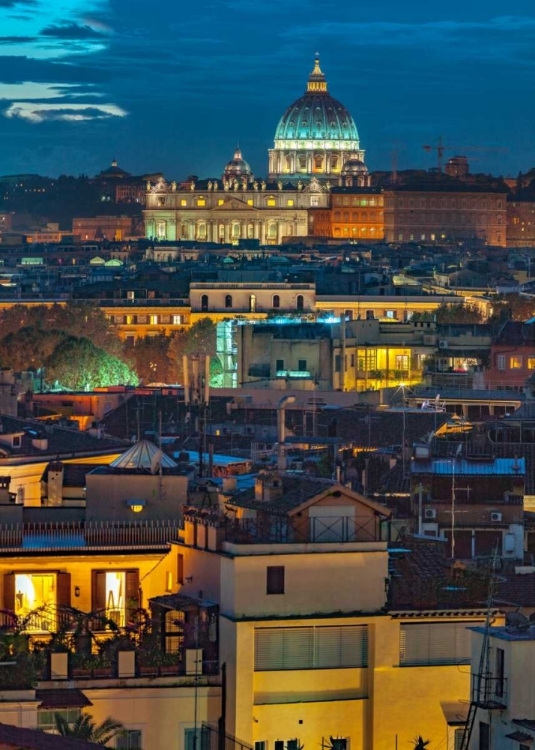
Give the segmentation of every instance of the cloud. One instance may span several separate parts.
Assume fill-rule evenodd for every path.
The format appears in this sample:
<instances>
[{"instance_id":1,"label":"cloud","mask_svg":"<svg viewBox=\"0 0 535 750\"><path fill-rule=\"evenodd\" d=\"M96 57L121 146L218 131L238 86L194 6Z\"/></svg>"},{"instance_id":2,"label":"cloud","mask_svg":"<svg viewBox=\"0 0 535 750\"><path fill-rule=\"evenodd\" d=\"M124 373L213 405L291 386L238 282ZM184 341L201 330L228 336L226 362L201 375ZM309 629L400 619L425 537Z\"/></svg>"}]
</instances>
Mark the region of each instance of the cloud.
<instances>
[{"instance_id":1,"label":"cloud","mask_svg":"<svg viewBox=\"0 0 535 750\"><path fill-rule=\"evenodd\" d=\"M104 33L100 30L99 31L87 24L82 25L73 23L68 24L52 25L45 28L41 31L41 36L52 37L58 39L84 40L87 39L100 39L104 37Z\"/></svg>"},{"instance_id":2,"label":"cloud","mask_svg":"<svg viewBox=\"0 0 535 750\"><path fill-rule=\"evenodd\" d=\"M5 116L9 118L17 118L36 124L46 122L77 122L101 120L106 120L116 117L125 117L128 113L116 105L112 104L103 104L96 106L89 106L85 104L79 104L67 103L63 104L27 102L13 102L5 111Z\"/></svg>"},{"instance_id":3,"label":"cloud","mask_svg":"<svg viewBox=\"0 0 535 750\"><path fill-rule=\"evenodd\" d=\"M0 0L0 8L12 8L16 6L23 6L21 5L33 6L37 4L35 0Z\"/></svg>"},{"instance_id":4,"label":"cloud","mask_svg":"<svg viewBox=\"0 0 535 750\"><path fill-rule=\"evenodd\" d=\"M19 36L0 36L0 44L25 44L33 42L35 39L35 37Z\"/></svg>"},{"instance_id":5,"label":"cloud","mask_svg":"<svg viewBox=\"0 0 535 750\"><path fill-rule=\"evenodd\" d=\"M445 56L470 59L495 59L515 51L528 41L532 44L532 36L535 30L535 17L519 16L501 16L481 21L466 21L450 20L419 23L378 21L374 22L322 22L305 26L296 26L281 32L281 38L289 41L305 43L316 42L322 39L334 39L353 47L394 48L427 48Z\"/></svg>"}]
</instances>

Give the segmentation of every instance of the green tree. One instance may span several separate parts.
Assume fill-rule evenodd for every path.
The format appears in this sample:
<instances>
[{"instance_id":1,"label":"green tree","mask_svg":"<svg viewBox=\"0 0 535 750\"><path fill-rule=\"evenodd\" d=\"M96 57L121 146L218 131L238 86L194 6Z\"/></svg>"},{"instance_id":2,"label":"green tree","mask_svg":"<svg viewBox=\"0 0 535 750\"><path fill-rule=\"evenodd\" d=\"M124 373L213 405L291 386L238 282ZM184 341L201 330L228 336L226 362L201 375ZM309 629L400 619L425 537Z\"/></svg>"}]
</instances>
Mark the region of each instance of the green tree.
<instances>
[{"instance_id":1,"label":"green tree","mask_svg":"<svg viewBox=\"0 0 535 750\"><path fill-rule=\"evenodd\" d=\"M525 321L535 316L535 298L517 294L508 294L499 296L493 303L493 318L498 320L504 317L508 318L514 321Z\"/></svg>"},{"instance_id":2,"label":"green tree","mask_svg":"<svg viewBox=\"0 0 535 750\"><path fill-rule=\"evenodd\" d=\"M179 383L183 382L183 356L189 356L198 354L203 355L208 355L212 358L211 365L211 373L215 373L218 367L216 360L216 325L208 318L204 318L195 323L188 329L183 329L177 332L171 339L169 347L169 357L171 365L171 371L174 375L173 380Z\"/></svg>"},{"instance_id":3,"label":"green tree","mask_svg":"<svg viewBox=\"0 0 535 750\"><path fill-rule=\"evenodd\" d=\"M107 318L102 309L95 305L83 302L69 301L64 305L54 304L50 306L42 305L33 306L17 305L0 312L0 330L4 339L11 334L16 335L24 328L33 329L37 332L58 332L77 337L83 336L89 339L97 346L115 356L120 356L122 349L122 344L115 327Z\"/></svg>"},{"instance_id":4,"label":"green tree","mask_svg":"<svg viewBox=\"0 0 535 750\"><path fill-rule=\"evenodd\" d=\"M158 382L167 383L173 381L174 371L169 354L171 338L162 334L157 336L150 336L137 339L134 344L126 344L124 348L124 355L139 378L143 383Z\"/></svg>"},{"instance_id":5,"label":"green tree","mask_svg":"<svg viewBox=\"0 0 535 750\"><path fill-rule=\"evenodd\" d=\"M460 304L453 304L443 303L433 312L416 313L412 316L411 321L418 322L435 320L439 324L484 323L484 316L478 307L464 302Z\"/></svg>"},{"instance_id":6,"label":"green tree","mask_svg":"<svg viewBox=\"0 0 535 750\"><path fill-rule=\"evenodd\" d=\"M57 733L62 736L80 739L100 745L107 746L110 741L125 734L124 724L109 717L98 725L89 714L81 713L74 723L70 724L62 715L55 713L55 721Z\"/></svg>"},{"instance_id":7,"label":"green tree","mask_svg":"<svg viewBox=\"0 0 535 750\"><path fill-rule=\"evenodd\" d=\"M32 326L23 328L16 332L11 332L0 341L0 361L3 366L18 370L32 369L36 370L42 367L44 363L52 354L60 342L65 338L66 334L61 331L51 330L47 331L37 327Z\"/></svg>"},{"instance_id":8,"label":"green tree","mask_svg":"<svg viewBox=\"0 0 535 750\"><path fill-rule=\"evenodd\" d=\"M125 362L96 346L88 338L77 338L71 336L63 340L57 347L45 363L47 382L56 382L61 386L74 390L92 390L97 387L103 387L111 385L137 385L138 378Z\"/></svg>"}]
</instances>

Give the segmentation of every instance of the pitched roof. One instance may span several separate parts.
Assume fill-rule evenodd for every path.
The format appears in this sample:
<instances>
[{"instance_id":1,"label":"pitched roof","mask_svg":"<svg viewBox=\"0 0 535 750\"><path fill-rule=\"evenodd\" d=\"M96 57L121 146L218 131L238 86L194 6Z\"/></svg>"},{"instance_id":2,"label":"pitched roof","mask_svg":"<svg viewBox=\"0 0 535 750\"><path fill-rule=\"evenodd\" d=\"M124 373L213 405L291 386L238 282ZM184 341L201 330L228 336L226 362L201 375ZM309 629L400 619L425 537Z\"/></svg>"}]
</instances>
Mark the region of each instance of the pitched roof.
<instances>
[{"instance_id":1,"label":"pitched roof","mask_svg":"<svg viewBox=\"0 0 535 750\"><path fill-rule=\"evenodd\" d=\"M251 509L259 510L276 515L290 515L324 496L332 495L339 496L343 494L358 502L362 503L371 508L378 513L387 517L392 514L388 509L341 485L331 480L297 475L280 474L279 479L282 483L282 496L270 501L255 499L255 488L248 489L232 497L228 504Z\"/></svg>"},{"instance_id":2,"label":"pitched roof","mask_svg":"<svg viewBox=\"0 0 535 750\"><path fill-rule=\"evenodd\" d=\"M172 469L177 468L177 464L173 459L168 456L152 442L144 439L137 442L128 450L108 465L114 469L132 470L145 469L151 471L156 471L161 464L162 469Z\"/></svg>"},{"instance_id":3,"label":"pitched roof","mask_svg":"<svg viewBox=\"0 0 535 750\"><path fill-rule=\"evenodd\" d=\"M36 729L23 728L0 723L0 745L23 750L102 750L102 745L92 743L79 739L52 734Z\"/></svg>"}]
</instances>

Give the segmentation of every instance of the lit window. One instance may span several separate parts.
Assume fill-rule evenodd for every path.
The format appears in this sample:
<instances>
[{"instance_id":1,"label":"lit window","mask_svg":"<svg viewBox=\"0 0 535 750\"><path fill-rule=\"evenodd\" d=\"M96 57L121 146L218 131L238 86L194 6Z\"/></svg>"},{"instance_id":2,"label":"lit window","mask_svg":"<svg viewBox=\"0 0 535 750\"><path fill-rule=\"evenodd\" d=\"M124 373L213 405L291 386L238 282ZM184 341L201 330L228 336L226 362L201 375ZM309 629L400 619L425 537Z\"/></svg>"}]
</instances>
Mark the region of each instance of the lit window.
<instances>
[{"instance_id":1,"label":"lit window","mask_svg":"<svg viewBox=\"0 0 535 750\"><path fill-rule=\"evenodd\" d=\"M530 370L535 370L535 357L531 356L528 356L527 359L527 369Z\"/></svg>"},{"instance_id":2,"label":"lit window","mask_svg":"<svg viewBox=\"0 0 535 750\"><path fill-rule=\"evenodd\" d=\"M522 369L523 365L523 357L521 356L516 355L510 357L510 369Z\"/></svg>"},{"instance_id":3,"label":"lit window","mask_svg":"<svg viewBox=\"0 0 535 750\"><path fill-rule=\"evenodd\" d=\"M56 608L57 576L53 573L30 573L26 574L14 574L14 612L21 620L28 616L30 612L39 609L43 610L41 614L36 617L32 617L26 629L33 630L49 630L53 628L50 615L46 613Z\"/></svg>"},{"instance_id":4,"label":"lit window","mask_svg":"<svg viewBox=\"0 0 535 750\"><path fill-rule=\"evenodd\" d=\"M198 207L202 207L206 206L206 201L204 197L199 197L197 200L197 205Z\"/></svg>"},{"instance_id":5,"label":"lit window","mask_svg":"<svg viewBox=\"0 0 535 750\"><path fill-rule=\"evenodd\" d=\"M181 199L180 204L183 207L187 206L187 200L185 199Z\"/></svg>"},{"instance_id":6,"label":"lit window","mask_svg":"<svg viewBox=\"0 0 535 750\"><path fill-rule=\"evenodd\" d=\"M159 321L159 316L157 315L150 315L150 324L153 325L158 325Z\"/></svg>"},{"instance_id":7,"label":"lit window","mask_svg":"<svg viewBox=\"0 0 535 750\"><path fill-rule=\"evenodd\" d=\"M247 201L247 205L252 206L254 205L254 200L252 199L248 199Z\"/></svg>"},{"instance_id":8,"label":"lit window","mask_svg":"<svg viewBox=\"0 0 535 750\"><path fill-rule=\"evenodd\" d=\"M267 206L272 207L276 206L276 199L273 197L269 197L267 200Z\"/></svg>"},{"instance_id":9,"label":"lit window","mask_svg":"<svg viewBox=\"0 0 535 750\"><path fill-rule=\"evenodd\" d=\"M225 200L223 199L218 199L218 204L219 206L224 204Z\"/></svg>"},{"instance_id":10,"label":"lit window","mask_svg":"<svg viewBox=\"0 0 535 750\"><path fill-rule=\"evenodd\" d=\"M294 200L292 199L288 199L287 204L289 207L293 207L294 205Z\"/></svg>"}]
</instances>

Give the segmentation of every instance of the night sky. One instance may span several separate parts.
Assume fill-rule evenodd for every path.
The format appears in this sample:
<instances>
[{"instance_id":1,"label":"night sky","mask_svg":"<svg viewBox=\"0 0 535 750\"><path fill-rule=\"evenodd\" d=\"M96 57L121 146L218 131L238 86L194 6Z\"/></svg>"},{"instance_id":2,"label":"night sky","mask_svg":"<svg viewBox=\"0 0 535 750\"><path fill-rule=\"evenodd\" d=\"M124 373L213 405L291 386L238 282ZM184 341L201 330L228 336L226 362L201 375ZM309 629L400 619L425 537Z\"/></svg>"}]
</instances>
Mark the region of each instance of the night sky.
<instances>
[{"instance_id":1,"label":"night sky","mask_svg":"<svg viewBox=\"0 0 535 750\"><path fill-rule=\"evenodd\" d=\"M445 144L456 147L445 156L466 152L474 170L514 175L535 166L535 5L533 0L519 0L510 6L499 0L453 0L441 4L426 0L359 2L337 0L93 0L0 0L0 173L93 174L108 166L113 157L132 174L162 170L169 179L219 175L238 142L256 174L264 175L277 121L289 104L302 94L317 50L332 94L346 105L356 121L369 169L390 169L393 149L398 153L398 169L435 166L436 156L423 152L422 145L443 136Z\"/></svg>"}]
</instances>

